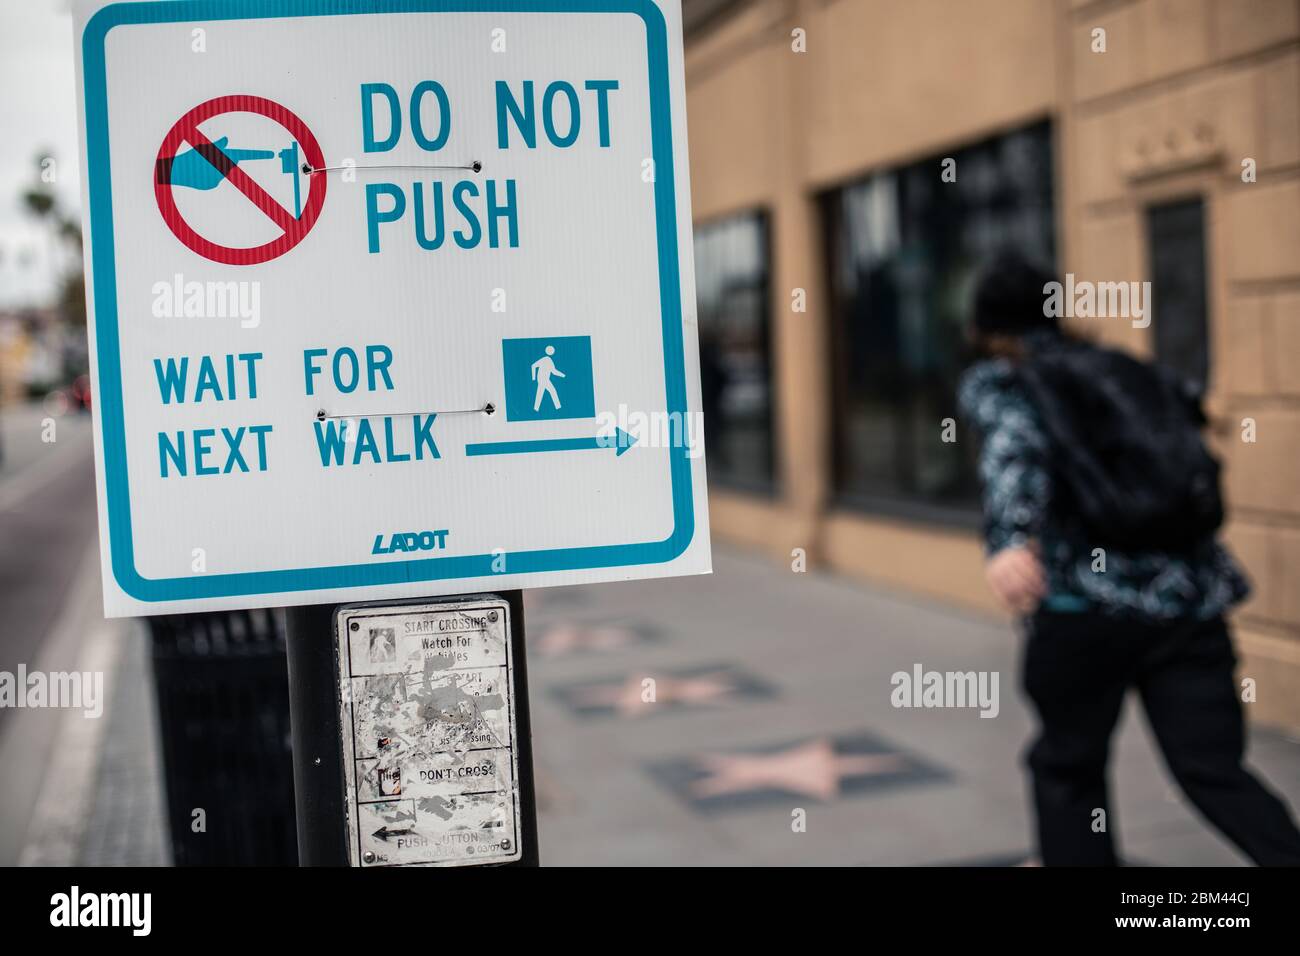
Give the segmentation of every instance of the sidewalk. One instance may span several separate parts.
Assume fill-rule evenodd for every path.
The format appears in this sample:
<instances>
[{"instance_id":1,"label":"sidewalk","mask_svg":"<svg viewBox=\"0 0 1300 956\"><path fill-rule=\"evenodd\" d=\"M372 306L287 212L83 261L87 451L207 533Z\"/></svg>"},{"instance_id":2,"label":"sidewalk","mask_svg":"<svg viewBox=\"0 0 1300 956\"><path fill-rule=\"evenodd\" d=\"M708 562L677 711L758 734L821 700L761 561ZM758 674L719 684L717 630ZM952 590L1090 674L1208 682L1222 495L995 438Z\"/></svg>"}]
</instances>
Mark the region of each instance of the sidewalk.
<instances>
[{"instance_id":1,"label":"sidewalk","mask_svg":"<svg viewBox=\"0 0 1300 956\"><path fill-rule=\"evenodd\" d=\"M1017 637L1001 622L814 573L803 574L717 546L713 576L537 592L528 620L529 660L542 817L541 852L550 864L872 864L1007 863L1025 859L1032 844L1019 756L1030 736L1030 720L1016 684ZM1166 777L1140 714L1129 704L1116 745L1112 774L1121 850L1131 860L1155 865L1241 863L1237 853L1202 825ZM999 671L1000 711L995 719L980 718L976 710L893 708L890 676L920 663L928 671ZM1293 806L1300 805L1300 743L1262 730L1252 735L1252 760ZM657 703L642 703L641 681L657 678ZM807 832L792 833L792 811L806 809Z\"/></svg>"},{"instance_id":2,"label":"sidewalk","mask_svg":"<svg viewBox=\"0 0 1300 956\"><path fill-rule=\"evenodd\" d=\"M147 631L135 620L122 630L115 686L110 691L107 730L96 776L90 814L78 861L84 866L117 865L167 865L170 860L155 701L152 688Z\"/></svg>"},{"instance_id":3,"label":"sidewalk","mask_svg":"<svg viewBox=\"0 0 1300 956\"><path fill-rule=\"evenodd\" d=\"M122 865L168 865L169 859L156 716L146 630L138 620L104 620L98 584L98 554L94 553L80 576L75 593L84 607L68 611L54 639L79 672L103 672L103 713L96 719L77 709L18 712L20 724L7 729L3 744L8 764L26 768L36 784L18 862L22 865ZM12 751L38 721L55 724L41 729L45 739L39 753L30 748L20 757Z\"/></svg>"},{"instance_id":4,"label":"sidewalk","mask_svg":"<svg viewBox=\"0 0 1300 956\"><path fill-rule=\"evenodd\" d=\"M1015 684L1016 640L1008 625L816 573L800 574L719 546L713 576L535 591L528 596L528 644L543 861L548 864L676 864L1005 865L1028 858L1031 841L1019 755L1030 734L1029 718ZM75 859L88 864L165 862L166 856L152 697L143 628L132 625L122 631L88 815ZM1122 853L1133 861L1155 865L1240 863L1239 855L1199 822L1168 781L1140 715L1130 706L1118 737L1112 777ZM926 670L999 672L999 713L987 720L974 709L894 709L890 676L919 664ZM1256 730L1250 751L1254 764L1293 806L1300 804L1300 742ZM798 810L804 810L805 833L791 828ZM645 702L647 677L654 679L654 702Z\"/></svg>"}]
</instances>

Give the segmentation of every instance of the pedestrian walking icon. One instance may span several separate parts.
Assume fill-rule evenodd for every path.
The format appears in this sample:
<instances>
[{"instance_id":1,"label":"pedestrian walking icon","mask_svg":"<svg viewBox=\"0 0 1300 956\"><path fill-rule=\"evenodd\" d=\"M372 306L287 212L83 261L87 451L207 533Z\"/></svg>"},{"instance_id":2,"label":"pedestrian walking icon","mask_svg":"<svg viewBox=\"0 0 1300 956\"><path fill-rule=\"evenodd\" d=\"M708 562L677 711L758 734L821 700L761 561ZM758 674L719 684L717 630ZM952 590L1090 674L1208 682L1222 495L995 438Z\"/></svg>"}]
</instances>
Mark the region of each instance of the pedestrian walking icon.
<instances>
[{"instance_id":1,"label":"pedestrian walking icon","mask_svg":"<svg viewBox=\"0 0 1300 956\"><path fill-rule=\"evenodd\" d=\"M560 410L561 404L554 385L551 380L552 376L565 378L565 374L557 369L553 360L555 349L553 345L548 345L545 350L545 354L532 365L531 369L533 378L537 384L533 408L535 413L539 411L544 396L549 396L556 412Z\"/></svg>"},{"instance_id":2,"label":"pedestrian walking icon","mask_svg":"<svg viewBox=\"0 0 1300 956\"><path fill-rule=\"evenodd\" d=\"M503 339L503 367L505 379L507 421L527 421L594 418L595 410L590 336L559 336L546 338Z\"/></svg>"}]
</instances>

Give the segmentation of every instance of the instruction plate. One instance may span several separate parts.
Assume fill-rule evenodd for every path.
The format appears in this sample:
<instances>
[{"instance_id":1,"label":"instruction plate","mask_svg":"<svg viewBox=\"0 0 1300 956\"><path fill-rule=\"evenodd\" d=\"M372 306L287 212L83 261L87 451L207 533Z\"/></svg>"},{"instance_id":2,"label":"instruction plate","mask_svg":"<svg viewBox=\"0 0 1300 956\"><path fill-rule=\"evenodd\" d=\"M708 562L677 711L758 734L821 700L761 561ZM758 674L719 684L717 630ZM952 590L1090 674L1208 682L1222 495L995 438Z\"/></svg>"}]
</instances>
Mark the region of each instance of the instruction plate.
<instances>
[{"instance_id":1,"label":"instruction plate","mask_svg":"<svg viewBox=\"0 0 1300 956\"><path fill-rule=\"evenodd\" d=\"M503 599L491 598L476 601L341 608L336 619L350 861L354 866L475 865L510 862L521 858L516 725L509 606Z\"/></svg>"}]
</instances>

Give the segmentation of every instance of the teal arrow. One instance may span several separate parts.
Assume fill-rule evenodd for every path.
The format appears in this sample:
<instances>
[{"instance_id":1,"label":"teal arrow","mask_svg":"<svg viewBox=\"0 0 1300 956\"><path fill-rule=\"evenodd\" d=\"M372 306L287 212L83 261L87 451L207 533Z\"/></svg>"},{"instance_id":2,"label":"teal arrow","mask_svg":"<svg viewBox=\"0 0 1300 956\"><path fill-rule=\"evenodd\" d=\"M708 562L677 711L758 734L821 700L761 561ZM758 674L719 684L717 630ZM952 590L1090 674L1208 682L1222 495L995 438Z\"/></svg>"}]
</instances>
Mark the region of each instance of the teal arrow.
<instances>
[{"instance_id":1,"label":"teal arrow","mask_svg":"<svg viewBox=\"0 0 1300 956\"><path fill-rule=\"evenodd\" d=\"M616 427L614 436L601 436L520 441L509 441L466 444L466 456L522 454L545 452L570 451L616 448L616 458L637 442L635 437Z\"/></svg>"}]
</instances>

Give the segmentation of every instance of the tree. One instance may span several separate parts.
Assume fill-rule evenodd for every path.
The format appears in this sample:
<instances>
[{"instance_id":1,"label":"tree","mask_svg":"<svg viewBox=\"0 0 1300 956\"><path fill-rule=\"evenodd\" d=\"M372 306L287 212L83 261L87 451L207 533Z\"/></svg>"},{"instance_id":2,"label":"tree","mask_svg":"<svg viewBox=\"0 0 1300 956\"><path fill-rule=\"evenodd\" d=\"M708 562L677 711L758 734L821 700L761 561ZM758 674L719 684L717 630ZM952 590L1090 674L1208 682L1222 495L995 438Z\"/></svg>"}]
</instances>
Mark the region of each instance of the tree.
<instances>
[{"instance_id":1,"label":"tree","mask_svg":"<svg viewBox=\"0 0 1300 956\"><path fill-rule=\"evenodd\" d=\"M63 275L59 277L56 304L67 322L75 327L85 328L86 316L81 256L83 237L78 217L65 211L53 187L57 173L57 163L52 155L45 151L34 158L34 180L21 192L21 202L28 212L47 227L55 247L67 250L71 255Z\"/></svg>"}]
</instances>

